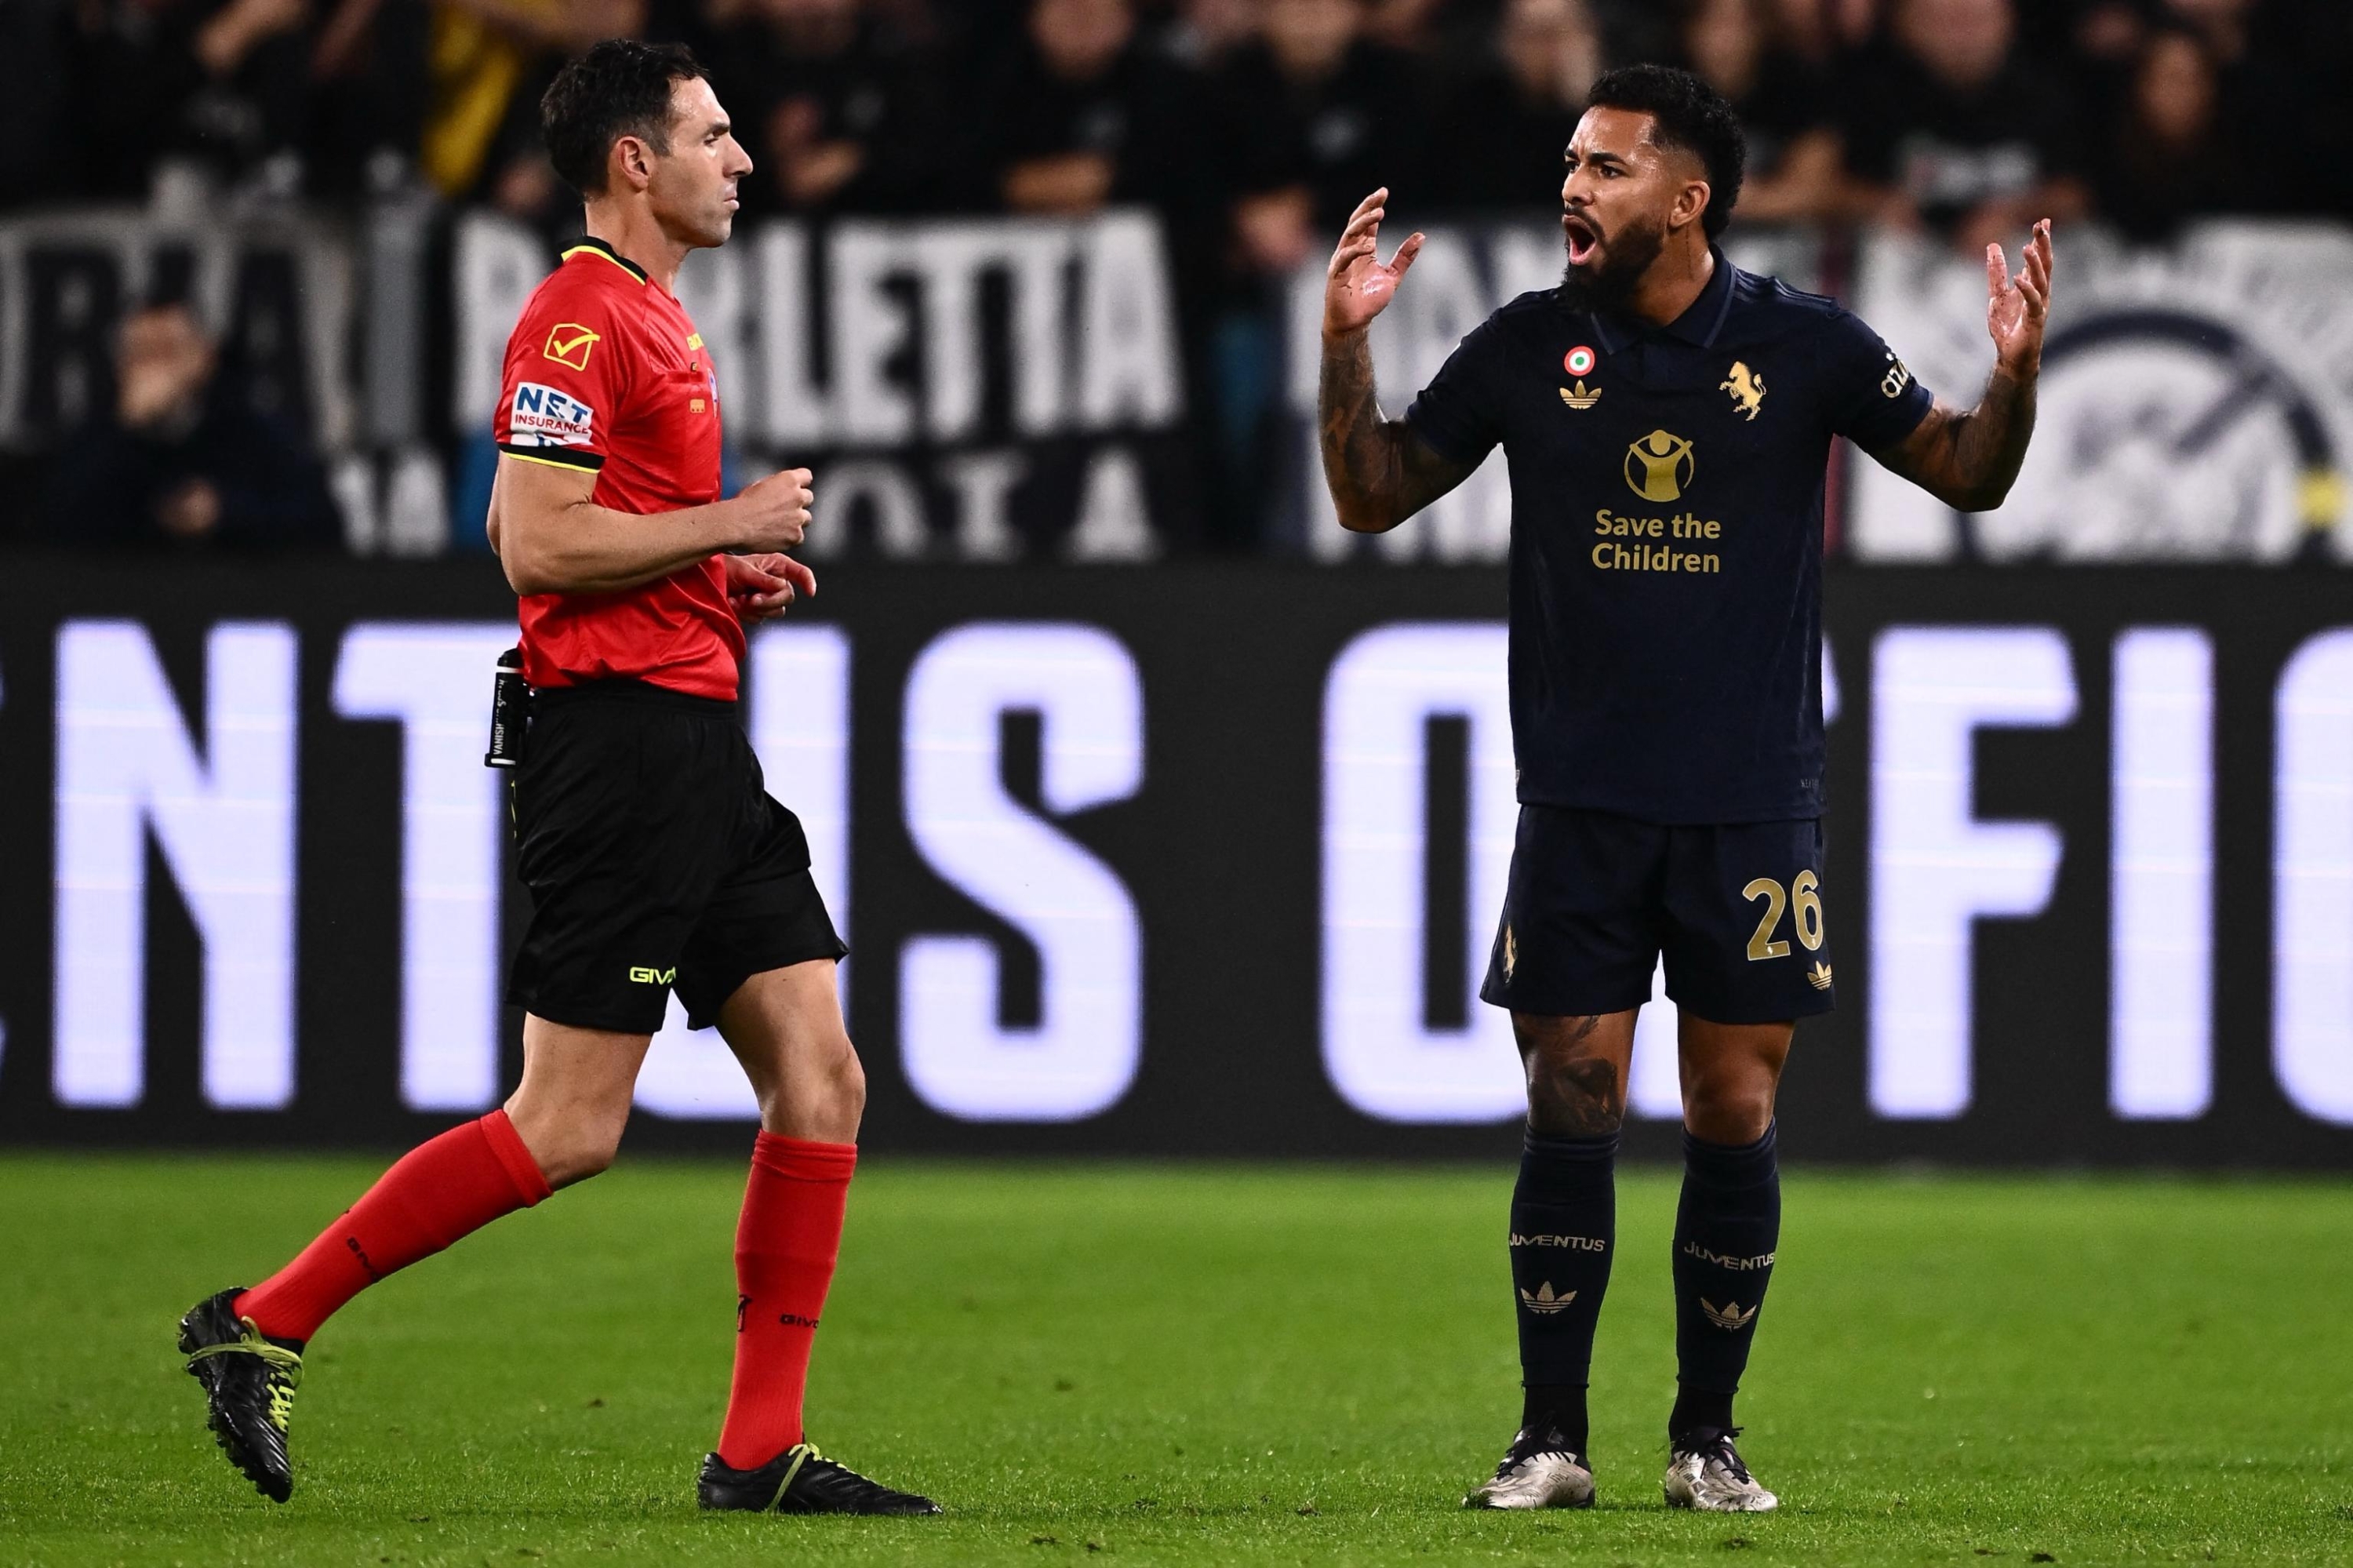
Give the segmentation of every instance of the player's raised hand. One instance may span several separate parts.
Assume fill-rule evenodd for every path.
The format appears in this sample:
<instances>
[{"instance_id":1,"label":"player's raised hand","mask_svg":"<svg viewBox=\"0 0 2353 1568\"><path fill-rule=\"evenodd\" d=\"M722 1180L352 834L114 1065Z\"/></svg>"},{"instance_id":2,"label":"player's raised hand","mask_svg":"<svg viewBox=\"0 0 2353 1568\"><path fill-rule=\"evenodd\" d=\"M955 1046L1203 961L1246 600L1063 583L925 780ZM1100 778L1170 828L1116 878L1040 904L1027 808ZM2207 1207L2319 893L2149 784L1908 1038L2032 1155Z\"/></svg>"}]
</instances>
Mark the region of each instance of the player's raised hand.
<instances>
[{"instance_id":1,"label":"player's raised hand","mask_svg":"<svg viewBox=\"0 0 2353 1568\"><path fill-rule=\"evenodd\" d=\"M1388 192L1385 186L1373 192L1354 210L1328 267L1323 325L1325 334L1339 335L1364 329L1387 305L1423 245L1424 235L1416 231L1405 239L1388 263L1379 261L1377 238Z\"/></svg>"},{"instance_id":2,"label":"player's raised hand","mask_svg":"<svg viewBox=\"0 0 2353 1568\"><path fill-rule=\"evenodd\" d=\"M774 473L745 487L735 499L744 515L741 546L747 552L782 551L801 544L810 519L810 471L805 469L788 469Z\"/></svg>"},{"instance_id":3,"label":"player's raised hand","mask_svg":"<svg viewBox=\"0 0 2353 1568\"><path fill-rule=\"evenodd\" d=\"M2021 377L2031 377L2039 370L2052 289L2053 255L2050 219L2037 222L2015 279L2010 278L2004 252L1999 244L1988 246L1987 269L1989 293L1988 323L2001 368Z\"/></svg>"}]
</instances>

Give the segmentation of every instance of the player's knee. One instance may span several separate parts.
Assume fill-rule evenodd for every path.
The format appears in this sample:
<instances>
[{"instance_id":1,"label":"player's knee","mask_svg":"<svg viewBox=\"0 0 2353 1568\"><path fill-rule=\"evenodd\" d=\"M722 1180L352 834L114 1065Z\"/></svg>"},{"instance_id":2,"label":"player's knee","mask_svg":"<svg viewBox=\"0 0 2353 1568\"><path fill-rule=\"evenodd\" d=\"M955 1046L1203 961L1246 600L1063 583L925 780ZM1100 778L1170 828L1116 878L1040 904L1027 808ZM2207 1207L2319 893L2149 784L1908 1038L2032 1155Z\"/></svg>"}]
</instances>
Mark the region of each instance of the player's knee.
<instances>
[{"instance_id":1,"label":"player's knee","mask_svg":"<svg viewBox=\"0 0 2353 1568\"><path fill-rule=\"evenodd\" d=\"M1530 1057L1528 1070L1528 1125L1533 1131L1547 1137L1593 1137L1615 1134L1623 1126L1624 1093L1614 1063L1605 1058L1590 1056L1564 1056L1549 1052L1539 1052Z\"/></svg>"},{"instance_id":2,"label":"player's knee","mask_svg":"<svg viewBox=\"0 0 2353 1568\"><path fill-rule=\"evenodd\" d=\"M552 1141L547 1149L533 1152L550 1188L560 1189L599 1174L614 1164L619 1143L619 1130L617 1127L607 1135L596 1128L580 1128Z\"/></svg>"},{"instance_id":3,"label":"player's knee","mask_svg":"<svg viewBox=\"0 0 2353 1568\"><path fill-rule=\"evenodd\" d=\"M1736 1145L1750 1144L1763 1136L1774 1115L1774 1086L1769 1078L1757 1075L1701 1076L1684 1086L1684 1124L1692 1135L1712 1144Z\"/></svg>"},{"instance_id":4,"label":"player's knee","mask_svg":"<svg viewBox=\"0 0 2353 1568\"><path fill-rule=\"evenodd\" d=\"M847 1126L852 1135L861 1119L867 1098L867 1084L861 1063L848 1041L844 1038L838 1052L828 1064L825 1090L833 1119Z\"/></svg>"},{"instance_id":5,"label":"player's knee","mask_svg":"<svg viewBox=\"0 0 2353 1568\"><path fill-rule=\"evenodd\" d=\"M846 1034L761 1086L763 1124L769 1131L841 1143L855 1140L866 1104L867 1089L864 1071Z\"/></svg>"}]
</instances>

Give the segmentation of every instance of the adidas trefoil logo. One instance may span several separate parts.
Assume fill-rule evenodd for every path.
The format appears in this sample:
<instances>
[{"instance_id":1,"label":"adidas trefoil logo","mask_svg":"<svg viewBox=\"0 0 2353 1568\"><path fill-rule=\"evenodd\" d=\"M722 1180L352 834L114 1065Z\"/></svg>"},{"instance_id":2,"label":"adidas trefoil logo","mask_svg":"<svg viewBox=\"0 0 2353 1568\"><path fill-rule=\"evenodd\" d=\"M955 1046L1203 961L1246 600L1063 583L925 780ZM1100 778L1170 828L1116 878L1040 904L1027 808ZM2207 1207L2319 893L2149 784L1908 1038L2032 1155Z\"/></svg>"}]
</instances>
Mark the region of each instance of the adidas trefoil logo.
<instances>
[{"instance_id":1,"label":"adidas trefoil logo","mask_svg":"<svg viewBox=\"0 0 2353 1568\"><path fill-rule=\"evenodd\" d=\"M1518 1291L1524 1306L1530 1311L1538 1315L1551 1315L1560 1312L1574 1301L1577 1293L1573 1290L1556 1296L1549 1282L1541 1282L1537 1292L1531 1293L1523 1288Z\"/></svg>"},{"instance_id":2,"label":"adidas trefoil logo","mask_svg":"<svg viewBox=\"0 0 2353 1568\"><path fill-rule=\"evenodd\" d=\"M1704 1314L1715 1326L1728 1332L1736 1332L1748 1325L1759 1309L1756 1307L1750 1307L1744 1312L1736 1302L1728 1302L1722 1308L1718 1308L1703 1298L1701 1303Z\"/></svg>"},{"instance_id":3,"label":"adidas trefoil logo","mask_svg":"<svg viewBox=\"0 0 2353 1568\"><path fill-rule=\"evenodd\" d=\"M1573 387L1558 387L1560 398L1569 408L1579 410L1588 409L1597 405L1602 395L1602 387L1594 387L1589 389L1581 378L1576 381Z\"/></svg>"},{"instance_id":4,"label":"adidas trefoil logo","mask_svg":"<svg viewBox=\"0 0 2353 1568\"><path fill-rule=\"evenodd\" d=\"M1832 969L1827 962L1818 961L1806 973L1806 978L1815 990L1826 991L1832 987Z\"/></svg>"}]
</instances>

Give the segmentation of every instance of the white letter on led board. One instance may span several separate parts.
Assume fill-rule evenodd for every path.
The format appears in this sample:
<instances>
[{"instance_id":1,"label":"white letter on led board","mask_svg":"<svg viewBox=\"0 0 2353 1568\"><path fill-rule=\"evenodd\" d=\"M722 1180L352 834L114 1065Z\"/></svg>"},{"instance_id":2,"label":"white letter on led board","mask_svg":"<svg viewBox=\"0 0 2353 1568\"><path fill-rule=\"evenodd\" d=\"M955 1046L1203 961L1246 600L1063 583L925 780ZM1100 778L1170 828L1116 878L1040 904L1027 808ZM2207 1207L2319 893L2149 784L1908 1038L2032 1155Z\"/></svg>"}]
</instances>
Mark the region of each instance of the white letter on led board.
<instances>
[{"instance_id":1,"label":"white letter on led board","mask_svg":"<svg viewBox=\"0 0 2353 1568\"><path fill-rule=\"evenodd\" d=\"M2285 664L2277 689L2274 881L2274 1063L2278 1083L2290 1102L2307 1115L2333 1123L2353 1123L2353 629L2339 629L2310 639Z\"/></svg>"},{"instance_id":2,"label":"white letter on led board","mask_svg":"<svg viewBox=\"0 0 2353 1568\"><path fill-rule=\"evenodd\" d=\"M1038 948L1041 1006L1037 1028L1005 1028L998 1023L999 958L990 940L977 936L916 936L904 946L900 978L900 1030L905 1074L917 1095L934 1109L966 1120L1079 1120L1112 1107L1133 1083L1141 1043L1140 928L1131 896L1114 872L1006 792L999 747L1001 715L1021 709L1040 714L1040 796L1047 811L1062 816L1134 795L1142 781L1143 746L1141 683L1130 654L1110 633L1078 624L976 623L944 633L920 655L908 680L903 736L907 823L913 843L943 879L1021 931Z\"/></svg>"},{"instance_id":3,"label":"white letter on led board","mask_svg":"<svg viewBox=\"0 0 2353 1568\"><path fill-rule=\"evenodd\" d=\"M1452 1123L1499 1120L1523 1111L1525 1089L1506 1011L1476 1001L1504 893L1517 816L1505 665L1506 630L1494 624L1406 624L1369 630L1342 650L1326 680L1324 730L1322 1027L1324 1063L1333 1086L1347 1103L1366 1115L1398 1122ZM1470 736L1466 1027L1432 1029L1424 1024L1428 721L1436 715L1467 719Z\"/></svg>"},{"instance_id":4,"label":"white letter on led board","mask_svg":"<svg viewBox=\"0 0 2353 1568\"><path fill-rule=\"evenodd\" d=\"M294 1086L295 633L280 624L222 623L207 638L205 741L201 758L144 628L132 621L69 621L58 640L54 1045L52 1084L65 1106L124 1107L139 1103L144 1086L146 842L151 833L185 903L203 948L202 1082L207 1102L219 1108L278 1108L291 1100Z\"/></svg>"},{"instance_id":5,"label":"white letter on led board","mask_svg":"<svg viewBox=\"0 0 2353 1568\"><path fill-rule=\"evenodd\" d=\"M408 1108L424 1111L485 1110L498 1100L501 975L501 784L511 775L484 767L494 664L518 635L512 622L465 623L358 623L344 637L332 694L338 715L349 719L397 720L402 726L401 1092Z\"/></svg>"},{"instance_id":6,"label":"white letter on led board","mask_svg":"<svg viewBox=\"0 0 2353 1568\"><path fill-rule=\"evenodd\" d=\"M2111 840L2110 1101L2115 1113L2126 1118L2179 1119L2201 1116L2211 1101L2212 938L2212 649L2206 632L2194 628L2140 628L2120 634L2115 648Z\"/></svg>"},{"instance_id":7,"label":"white letter on led board","mask_svg":"<svg viewBox=\"0 0 2353 1568\"><path fill-rule=\"evenodd\" d=\"M1870 1000L1870 1099L1875 1110L1890 1118L1943 1119L1959 1116L1971 1101L1973 927L1978 917L2031 917L2047 906L2062 851L2061 834L2047 822L1983 822L1973 817L1975 736L1985 726L2059 726L2073 720L2077 700L2069 651L2062 635L2049 629L1897 627L1882 632L1874 654Z\"/></svg>"}]
</instances>

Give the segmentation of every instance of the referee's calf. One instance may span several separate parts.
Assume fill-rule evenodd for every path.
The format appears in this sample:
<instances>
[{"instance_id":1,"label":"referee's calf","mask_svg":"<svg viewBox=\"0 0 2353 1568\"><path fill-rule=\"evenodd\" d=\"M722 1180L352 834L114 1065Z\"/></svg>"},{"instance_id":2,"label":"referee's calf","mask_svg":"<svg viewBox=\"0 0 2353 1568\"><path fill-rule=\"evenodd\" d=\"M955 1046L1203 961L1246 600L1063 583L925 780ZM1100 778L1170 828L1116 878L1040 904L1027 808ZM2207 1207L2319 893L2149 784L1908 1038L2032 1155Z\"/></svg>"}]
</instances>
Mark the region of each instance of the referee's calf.
<instances>
[{"instance_id":1,"label":"referee's calf","mask_svg":"<svg viewBox=\"0 0 2353 1568\"><path fill-rule=\"evenodd\" d=\"M807 842L795 815L768 795L735 710L746 625L779 614L816 579L787 555L809 524L809 473L790 469L722 500L720 397L707 347L671 288L685 255L730 238L739 179L753 168L699 64L685 48L608 41L565 69L543 99L543 128L555 168L586 201L586 233L529 301L506 350L489 536L520 599L521 677L533 689L527 738L513 779L514 839L533 915L512 970L508 999L525 1009L523 1081L503 1108L413 1150L285 1268L258 1287L217 1292L183 1319L179 1345L208 1395L211 1428L228 1457L264 1494L284 1501L292 1483L285 1440L305 1343L332 1312L368 1284L610 1164L631 1106L635 1078L674 990L696 1027L716 1024L756 1090L762 1118L735 1245L739 1290L734 1373L718 1448L702 1460L698 1498L703 1508L799 1512L937 1513L934 1502L879 1485L818 1454L801 1426L807 1363L838 1251L865 1086L836 997L835 966L845 951L810 875Z\"/></svg>"}]
</instances>

